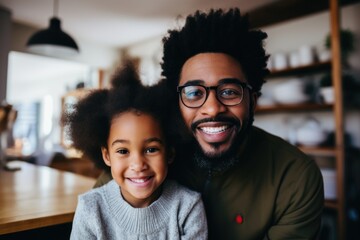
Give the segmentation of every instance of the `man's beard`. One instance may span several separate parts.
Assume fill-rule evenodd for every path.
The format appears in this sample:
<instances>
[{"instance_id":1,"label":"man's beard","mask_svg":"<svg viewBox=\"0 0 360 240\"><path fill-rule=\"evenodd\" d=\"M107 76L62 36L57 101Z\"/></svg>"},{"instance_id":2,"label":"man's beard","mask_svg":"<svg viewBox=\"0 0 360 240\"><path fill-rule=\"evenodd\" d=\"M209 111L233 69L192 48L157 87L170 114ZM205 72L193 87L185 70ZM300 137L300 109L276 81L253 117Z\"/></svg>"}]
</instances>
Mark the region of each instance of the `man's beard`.
<instances>
[{"instance_id":1,"label":"man's beard","mask_svg":"<svg viewBox=\"0 0 360 240\"><path fill-rule=\"evenodd\" d=\"M230 147L226 151L218 153L208 152L204 152L202 148L198 142L195 138L193 139L195 148L194 156L194 160L197 166L203 169L210 170L214 172L223 172L231 168L237 164L240 160L238 155L239 149L248 131L252 125L253 121L253 113L251 110L250 117L237 124L240 129L232 142ZM216 145L213 145L214 149L216 149Z\"/></svg>"}]
</instances>

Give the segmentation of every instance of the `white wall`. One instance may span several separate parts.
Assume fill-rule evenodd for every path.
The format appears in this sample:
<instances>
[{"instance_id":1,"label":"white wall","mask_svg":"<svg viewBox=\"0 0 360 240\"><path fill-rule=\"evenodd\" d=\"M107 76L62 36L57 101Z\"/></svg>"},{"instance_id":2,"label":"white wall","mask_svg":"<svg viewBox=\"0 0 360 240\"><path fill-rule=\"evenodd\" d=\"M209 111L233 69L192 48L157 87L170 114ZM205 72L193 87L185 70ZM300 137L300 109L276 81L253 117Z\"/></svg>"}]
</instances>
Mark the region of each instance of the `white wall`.
<instances>
[{"instance_id":1,"label":"white wall","mask_svg":"<svg viewBox=\"0 0 360 240\"><path fill-rule=\"evenodd\" d=\"M152 85L156 83L160 80L161 75L161 71L160 64L162 56L162 36L157 37L142 43L131 46L126 49L126 54L132 57L140 58L140 64L139 68L140 74L141 79L144 85Z\"/></svg>"}]
</instances>

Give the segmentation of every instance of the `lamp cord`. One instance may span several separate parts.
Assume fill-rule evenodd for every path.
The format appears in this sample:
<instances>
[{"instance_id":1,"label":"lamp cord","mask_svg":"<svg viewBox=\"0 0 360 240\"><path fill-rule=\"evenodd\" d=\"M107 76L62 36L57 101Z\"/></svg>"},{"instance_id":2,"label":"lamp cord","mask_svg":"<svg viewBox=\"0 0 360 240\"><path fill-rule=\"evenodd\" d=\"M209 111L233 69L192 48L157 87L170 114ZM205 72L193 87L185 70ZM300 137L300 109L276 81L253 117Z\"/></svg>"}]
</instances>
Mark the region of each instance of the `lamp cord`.
<instances>
[{"instance_id":1,"label":"lamp cord","mask_svg":"<svg viewBox=\"0 0 360 240\"><path fill-rule=\"evenodd\" d=\"M55 18L56 16L57 18L58 12L58 0L54 0L53 14Z\"/></svg>"}]
</instances>

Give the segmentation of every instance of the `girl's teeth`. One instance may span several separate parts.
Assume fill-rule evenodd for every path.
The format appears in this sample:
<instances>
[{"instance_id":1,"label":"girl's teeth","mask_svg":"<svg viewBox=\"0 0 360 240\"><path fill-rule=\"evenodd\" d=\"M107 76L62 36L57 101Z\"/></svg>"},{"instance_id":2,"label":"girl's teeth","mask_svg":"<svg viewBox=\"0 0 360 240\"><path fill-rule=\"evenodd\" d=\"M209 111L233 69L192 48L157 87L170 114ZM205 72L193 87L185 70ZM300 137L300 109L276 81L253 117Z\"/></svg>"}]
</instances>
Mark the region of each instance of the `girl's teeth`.
<instances>
[{"instance_id":1,"label":"girl's teeth","mask_svg":"<svg viewBox=\"0 0 360 240\"><path fill-rule=\"evenodd\" d=\"M138 179L133 178L129 180L133 181L131 182L139 183L143 183L149 179L150 178L136 178Z\"/></svg>"},{"instance_id":2,"label":"girl's teeth","mask_svg":"<svg viewBox=\"0 0 360 240\"><path fill-rule=\"evenodd\" d=\"M220 127L205 127L201 128L201 130L208 134L216 134L224 131L228 128L226 126L222 126Z\"/></svg>"}]
</instances>

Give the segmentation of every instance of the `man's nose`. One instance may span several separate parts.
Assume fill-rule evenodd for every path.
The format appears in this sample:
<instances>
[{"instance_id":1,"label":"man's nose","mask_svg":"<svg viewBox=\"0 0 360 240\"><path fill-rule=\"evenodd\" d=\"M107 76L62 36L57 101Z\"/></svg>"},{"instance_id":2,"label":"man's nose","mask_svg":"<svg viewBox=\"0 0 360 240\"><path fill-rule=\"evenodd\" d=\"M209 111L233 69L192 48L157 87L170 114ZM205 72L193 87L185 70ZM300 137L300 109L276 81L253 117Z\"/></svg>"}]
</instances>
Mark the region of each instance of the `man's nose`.
<instances>
[{"instance_id":1,"label":"man's nose","mask_svg":"<svg viewBox=\"0 0 360 240\"><path fill-rule=\"evenodd\" d=\"M208 97L205 102L200 108L201 114L206 115L210 117L214 117L218 115L218 114L226 111L226 106L221 103L217 98L216 95L216 91L210 89Z\"/></svg>"}]
</instances>

